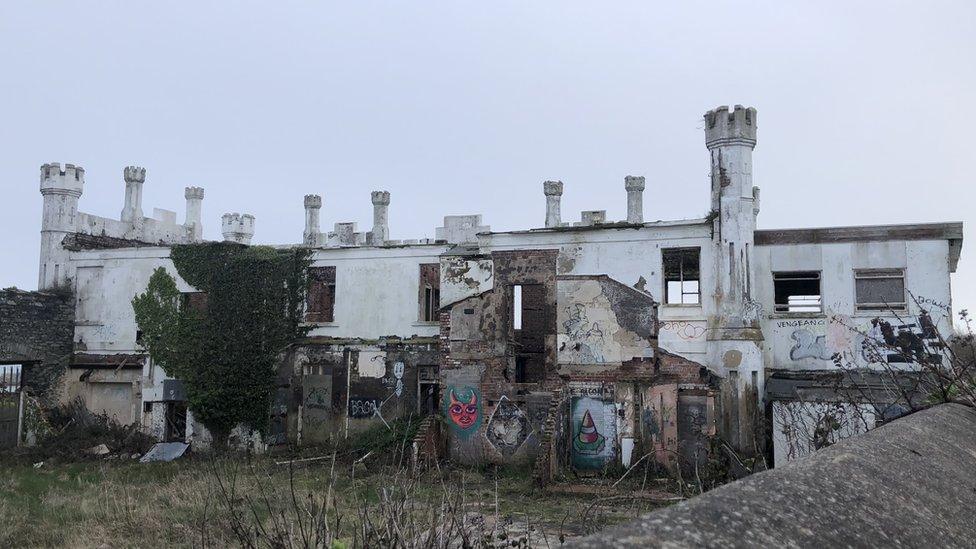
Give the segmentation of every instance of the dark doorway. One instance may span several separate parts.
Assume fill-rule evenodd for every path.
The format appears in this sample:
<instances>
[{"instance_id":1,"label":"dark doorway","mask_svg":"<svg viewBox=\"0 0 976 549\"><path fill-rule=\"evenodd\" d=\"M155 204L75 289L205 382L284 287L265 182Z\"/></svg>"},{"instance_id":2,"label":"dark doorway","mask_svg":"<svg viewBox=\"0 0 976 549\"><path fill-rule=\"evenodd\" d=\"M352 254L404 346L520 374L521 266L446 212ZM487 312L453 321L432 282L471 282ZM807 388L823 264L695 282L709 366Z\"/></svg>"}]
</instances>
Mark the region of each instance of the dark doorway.
<instances>
[{"instance_id":1,"label":"dark doorway","mask_svg":"<svg viewBox=\"0 0 976 549\"><path fill-rule=\"evenodd\" d=\"M438 370L437 366L420 366L418 370L418 413L422 416L438 413L440 402L440 386L438 378Z\"/></svg>"},{"instance_id":2,"label":"dark doorway","mask_svg":"<svg viewBox=\"0 0 976 549\"><path fill-rule=\"evenodd\" d=\"M164 437L166 442L185 442L186 436L187 412L187 406L185 401L171 401L167 403L166 414L166 421Z\"/></svg>"}]
</instances>

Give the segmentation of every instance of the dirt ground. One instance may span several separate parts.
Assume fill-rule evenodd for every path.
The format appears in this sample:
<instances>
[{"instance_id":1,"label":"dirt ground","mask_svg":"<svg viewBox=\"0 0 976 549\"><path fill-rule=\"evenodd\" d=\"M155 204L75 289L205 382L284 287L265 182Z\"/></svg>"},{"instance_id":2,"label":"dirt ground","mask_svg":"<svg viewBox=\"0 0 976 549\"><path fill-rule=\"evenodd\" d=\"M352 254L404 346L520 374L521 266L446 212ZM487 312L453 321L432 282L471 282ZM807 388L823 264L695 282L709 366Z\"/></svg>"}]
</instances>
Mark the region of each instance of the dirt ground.
<instances>
[{"instance_id":1,"label":"dirt ground","mask_svg":"<svg viewBox=\"0 0 976 549\"><path fill-rule=\"evenodd\" d=\"M53 464L0 463L0 547L66 546L71 547L212 547L235 546L272 547L357 547L370 546L431 547L557 547L564 541L634 517L670 502L662 481L637 477L610 490L600 481L557 487L555 492L540 491L525 470L438 468L413 476L402 466L368 458L362 461L325 458L288 465L282 456L249 457L240 455L212 456L195 455L169 463L141 464L129 458Z\"/></svg>"}]
</instances>

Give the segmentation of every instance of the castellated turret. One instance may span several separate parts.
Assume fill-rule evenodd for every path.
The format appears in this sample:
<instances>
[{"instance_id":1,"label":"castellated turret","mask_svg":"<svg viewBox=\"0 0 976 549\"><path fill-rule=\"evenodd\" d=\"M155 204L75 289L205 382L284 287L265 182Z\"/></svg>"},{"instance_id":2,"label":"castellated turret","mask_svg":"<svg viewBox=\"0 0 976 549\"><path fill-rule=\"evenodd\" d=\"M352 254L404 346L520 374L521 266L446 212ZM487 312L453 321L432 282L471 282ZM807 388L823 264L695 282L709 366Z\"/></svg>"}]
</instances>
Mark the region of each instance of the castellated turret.
<instances>
[{"instance_id":1,"label":"castellated turret","mask_svg":"<svg viewBox=\"0 0 976 549\"><path fill-rule=\"evenodd\" d=\"M121 221L126 222L140 222L144 216L142 209L142 195L143 187L146 177L146 168L135 166L126 166L123 171L124 180L126 185L124 206L121 215Z\"/></svg>"},{"instance_id":2,"label":"castellated turret","mask_svg":"<svg viewBox=\"0 0 976 549\"><path fill-rule=\"evenodd\" d=\"M202 240L202 202L204 198L204 189L200 187L185 187L185 194L186 205L185 226L188 230L191 241L198 241Z\"/></svg>"},{"instance_id":3,"label":"castellated turret","mask_svg":"<svg viewBox=\"0 0 976 549\"><path fill-rule=\"evenodd\" d=\"M388 210L390 202L390 193L387 191L373 191L371 194L371 200L374 208L372 236L372 244L378 246L383 245L389 238L389 229Z\"/></svg>"},{"instance_id":4,"label":"castellated turret","mask_svg":"<svg viewBox=\"0 0 976 549\"><path fill-rule=\"evenodd\" d=\"M225 241L235 242L243 244L250 244L254 233L255 216L249 214L225 213L222 217L222 233Z\"/></svg>"},{"instance_id":5,"label":"castellated turret","mask_svg":"<svg viewBox=\"0 0 976 549\"><path fill-rule=\"evenodd\" d=\"M320 229L320 211L322 204L322 197L319 195L310 194L304 196L305 219L304 244L308 246L317 246L321 244L320 239L321 232Z\"/></svg>"},{"instance_id":6,"label":"castellated turret","mask_svg":"<svg viewBox=\"0 0 976 549\"><path fill-rule=\"evenodd\" d=\"M79 223L78 202L83 192L85 171L82 167L65 163L63 171L59 163L51 163L40 166L40 192L43 198L39 276L38 288L42 290L65 285L70 277L68 261L68 252L60 245L66 234L76 232Z\"/></svg>"},{"instance_id":7,"label":"castellated turret","mask_svg":"<svg viewBox=\"0 0 976 549\"><path fill-rule=\"evenodd\" d=\"M715 282L713 314L707 334L707 364L726 365L728 382L739 395L739 414L743 414L742 404L762 397L763 387L762 333L757 315L749 313L749 306L754 303L752 272L756 216L758 209L758 193L752 185L752 154L757 142L757 114L755 109L737 105L731 111L725 106L705 112L705 144L710 156L711 204L715 217L713 231L712 271ZM729 433L736 447L751 447L751 430ZM735 356L734 364L722 359Z\"/></svg>"},{"instance_id":8,"label":"castellated turret","mask_svg":"<svg viewBox=\"0 0 976 549\"><path fill-rule=\"evenodd\" d=\"M735 144L744 145L754 148L756 144L757 112L755 108L746 108L741 105L736 105L730 113L728 106L722 106L705 113L706 148L711 149L716 147Z\"/></svg>"}]
</instances>

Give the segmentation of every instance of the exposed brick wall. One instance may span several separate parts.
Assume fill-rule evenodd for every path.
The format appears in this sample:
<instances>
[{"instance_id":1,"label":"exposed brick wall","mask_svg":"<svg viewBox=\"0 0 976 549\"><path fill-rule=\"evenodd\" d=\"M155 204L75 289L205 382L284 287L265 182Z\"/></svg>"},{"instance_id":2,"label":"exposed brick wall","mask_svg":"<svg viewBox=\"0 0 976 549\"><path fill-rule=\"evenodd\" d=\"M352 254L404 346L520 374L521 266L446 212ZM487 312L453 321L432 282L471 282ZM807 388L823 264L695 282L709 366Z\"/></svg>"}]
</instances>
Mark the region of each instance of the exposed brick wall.
<instances>
[{"instance_id":1,"label":"exposed brick wall","mask_svg":"<svg viewBox=\"0 0 976 549\"><path fill-rule=\"evenodd\" d=\"M0 362L30 364L24 374L24 386L32 393L40 397L45 404L56 403L58 382L71 359L75 309L73 295L60 292L31 292L14 289L0 290Z\"/></svg>"}]
</instances>

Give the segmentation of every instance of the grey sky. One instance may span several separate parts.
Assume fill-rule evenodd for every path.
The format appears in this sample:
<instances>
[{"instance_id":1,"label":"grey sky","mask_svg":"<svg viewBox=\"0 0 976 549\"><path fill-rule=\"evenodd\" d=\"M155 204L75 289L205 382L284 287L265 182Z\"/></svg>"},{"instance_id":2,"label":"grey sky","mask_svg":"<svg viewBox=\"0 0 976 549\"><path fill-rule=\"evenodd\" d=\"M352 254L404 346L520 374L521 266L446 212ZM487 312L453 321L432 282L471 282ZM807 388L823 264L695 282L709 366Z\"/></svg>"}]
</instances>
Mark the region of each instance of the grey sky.
<instances>
[{"instance_id":1,"label":"grey sky","mask_svg":"<svg viewBox=\"0 0 976 549\"><path fill-rule=\"evenodd\" d=\"M763 189L760 228L964 220L967 224L962 263L953 279L955 308L976 307L976 253L973 163L976 120L976 2L771 2L740 5L723 2L231 2L4 2L0 8L0 180L5 204L0 219L0 286L36 287L41 201L37 182L40 163L71 162L87 169L82 211L117 218L123 203L122 167L130 163L147 167L144 212L155 206L184 212L183 187L203 185L205 237L220 238L219 215L230 210L256 215L256 243L300 242L303 228L303 194L323 194L322 229L340 220L371 226L370 189L391 190L391 239L430 237L444 214L481 213L494 229L537 227L544 221L543 179L564 180L563 217L576 219L582 209L607 209L610 219L625 218L624 175L646 175L645 219L671 219L704 215L708 206L708 165L700 115L716 105L742 103L759 109L759 143L755 155L755 182Z\"/></svg>"}]
</instances>

